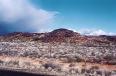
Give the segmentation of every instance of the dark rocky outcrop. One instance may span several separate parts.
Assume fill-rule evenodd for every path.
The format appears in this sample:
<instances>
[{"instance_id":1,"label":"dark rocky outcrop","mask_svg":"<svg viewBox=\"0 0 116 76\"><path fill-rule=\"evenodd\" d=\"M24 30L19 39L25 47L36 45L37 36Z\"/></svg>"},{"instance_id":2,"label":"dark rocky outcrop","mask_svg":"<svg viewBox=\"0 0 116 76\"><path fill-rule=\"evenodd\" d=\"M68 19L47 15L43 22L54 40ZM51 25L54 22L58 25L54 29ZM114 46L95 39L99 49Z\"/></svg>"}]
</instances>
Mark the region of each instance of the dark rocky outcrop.
<instances>
[{"instance_id":1,"label":"dark rocky outcrop","mask_svg":"<svg viewBox=\"0 0 116 76\"><path fill-rule=\"evenodd\" d=\"M49 36L52 37L72 37L76 35L78 33L76 33L71 30L66 29L62 28L61 29L57 29L49 33ZM79 33L78 34L79 36Z\"/></svg>"}]
</instances>

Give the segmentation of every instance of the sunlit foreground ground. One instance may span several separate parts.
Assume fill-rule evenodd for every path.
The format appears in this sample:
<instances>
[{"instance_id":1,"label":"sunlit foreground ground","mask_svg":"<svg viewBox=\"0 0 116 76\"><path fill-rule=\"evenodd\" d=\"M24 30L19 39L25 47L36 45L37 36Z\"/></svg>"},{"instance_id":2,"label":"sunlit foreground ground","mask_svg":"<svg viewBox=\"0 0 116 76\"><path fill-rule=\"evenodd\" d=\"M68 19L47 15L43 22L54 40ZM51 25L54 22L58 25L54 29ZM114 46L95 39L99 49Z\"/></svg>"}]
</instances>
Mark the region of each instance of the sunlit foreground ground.
<instances>
[{"instance_id":1,"label":"sunlit foreground ground","mask_svg":"<svg viewBox=\"0 0 116 76\"><path fill-rule=\"evenodd\" d=\"M89 75L100 76L115 76L116 74L116 65L109 65L103 64L91 63L79 62L67 63L63 61L51 59L42 59L36 58L36 59L21 57L14 57L16 58L12 57L4 56L0 56L0 65L2 65L1 68L8 69L12 71L12 70L21 72L25 72L37 74L53 75L64 76L69 75L74 76L72 75L77 76L85 76L91 74Z\"/></svg>"}]
</instances>

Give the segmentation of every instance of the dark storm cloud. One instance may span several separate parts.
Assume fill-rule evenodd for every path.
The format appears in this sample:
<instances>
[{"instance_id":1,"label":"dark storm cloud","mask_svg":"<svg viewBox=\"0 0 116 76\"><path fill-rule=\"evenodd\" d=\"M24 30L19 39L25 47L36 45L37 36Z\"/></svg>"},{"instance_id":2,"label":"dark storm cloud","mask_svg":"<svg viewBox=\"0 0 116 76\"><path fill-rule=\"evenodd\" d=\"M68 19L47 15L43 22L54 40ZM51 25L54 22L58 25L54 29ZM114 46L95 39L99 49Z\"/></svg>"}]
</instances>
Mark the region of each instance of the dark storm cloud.
<instances>
[{"instance_id":1,"label":"dark storm cloud","mask_svg":"<svg viewBox=\"0 0 116 76\"><path fill-rule=\"evenodd\" d=\"M54 19L54 17L56 13L57 12L52 12L44 10L40 8L38 8L33 5L28 1L30 0L0 0L0 33L15 32L39 32L44 29L44 32L47 28L49 24L50 25Z\"/></svg>"}]
</instances>

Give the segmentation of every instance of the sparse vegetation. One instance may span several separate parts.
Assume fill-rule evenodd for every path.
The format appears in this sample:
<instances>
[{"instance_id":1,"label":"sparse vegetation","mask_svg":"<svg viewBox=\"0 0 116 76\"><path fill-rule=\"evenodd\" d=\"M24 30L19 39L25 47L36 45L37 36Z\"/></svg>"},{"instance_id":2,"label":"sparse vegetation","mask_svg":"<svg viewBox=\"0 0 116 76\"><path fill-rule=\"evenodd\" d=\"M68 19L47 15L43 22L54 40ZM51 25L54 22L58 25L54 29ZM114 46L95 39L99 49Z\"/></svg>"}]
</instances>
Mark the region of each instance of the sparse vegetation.
<instances>
[{"instance_id":1,"label":"sparse vegetation","mask_svg":"<svg viewBox=\"0 0 116 76\"><path fill-rule=\"evenodd\" d=\"M56 30L51 32L39 34L35 33L29 34L31 33L15 33L11 35L0 37L0 66L5 67L25 69L30 71L31 70L40 71L44 71L48 73L55 73L67 75L73 75L78 76L76 75L91 76L112 76L112 74L116 75L116 71L115 73L116 67L115 68L116 62L116 46L115 37L112 38L115 40L112 40L103 36L83 36L78 33L74 32L70 30L62 29L58 29ZM107 66L113 66L113 67L109 69ZM94 63L98 65L96 65L92 64ZM103 67L106 66L105 68Z\"/></svg>"}]
</instances>

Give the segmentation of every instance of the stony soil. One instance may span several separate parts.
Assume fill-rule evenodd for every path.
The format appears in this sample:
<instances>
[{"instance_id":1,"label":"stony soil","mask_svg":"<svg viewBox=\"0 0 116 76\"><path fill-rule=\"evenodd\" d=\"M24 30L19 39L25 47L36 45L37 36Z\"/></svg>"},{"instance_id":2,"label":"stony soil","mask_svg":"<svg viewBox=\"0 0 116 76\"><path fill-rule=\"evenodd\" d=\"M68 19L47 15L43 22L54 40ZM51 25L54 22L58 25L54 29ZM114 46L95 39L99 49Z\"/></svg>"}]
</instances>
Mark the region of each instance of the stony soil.
<instances>
[{"instance_id":1,"label":"stony soil","mask_svg":"<svg viewBox=\"0 0 116 76\"><path fill-rule=\"evenodd\" d=\"M83 36L78 33L74 32L70 30L64 29L57 29L59 30L55 30L49 33L14 33L3 36L0 36L0 67L3 68L7 68L14 69L27 72L36 73L40 74L40 73L44 74L60 76L116 76L116 37L114 36Z\"/></svg>"}]
</instances>

